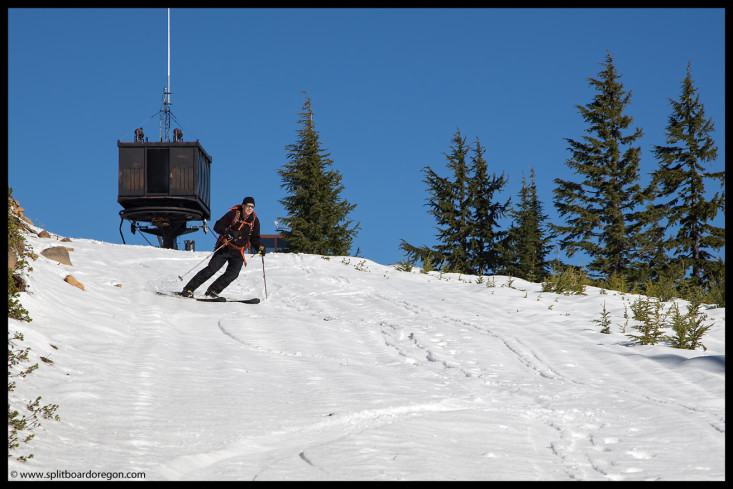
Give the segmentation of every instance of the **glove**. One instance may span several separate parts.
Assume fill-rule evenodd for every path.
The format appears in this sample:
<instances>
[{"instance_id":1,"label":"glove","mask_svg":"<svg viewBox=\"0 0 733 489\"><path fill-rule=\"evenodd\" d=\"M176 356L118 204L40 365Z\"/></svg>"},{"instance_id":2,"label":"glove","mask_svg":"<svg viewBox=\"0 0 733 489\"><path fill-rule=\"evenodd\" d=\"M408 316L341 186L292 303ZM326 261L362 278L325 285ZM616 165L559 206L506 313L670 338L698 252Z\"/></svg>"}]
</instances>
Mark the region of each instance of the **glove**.
<instances>
[{"instance_id":1,"label":"glove","mask_svg":"<svg viewBox=\"0 0 733 489\"><path fill-rule=\"evenodd\" d=\"M231 228L227 228L224 233L224 236L227 240L232 241L237 239L241 237L242 235L241 231Z\"/></svg>"},{"instance_id":2,"label":"glove","mask_svg":"<svg viewBox=\"0 0 733 489\"><path fill-rule=\"evenodd\" d=\"M265 247L261 245L259 248L259 256L265 257L266 251Z\"/></svg>"}]
</instances>

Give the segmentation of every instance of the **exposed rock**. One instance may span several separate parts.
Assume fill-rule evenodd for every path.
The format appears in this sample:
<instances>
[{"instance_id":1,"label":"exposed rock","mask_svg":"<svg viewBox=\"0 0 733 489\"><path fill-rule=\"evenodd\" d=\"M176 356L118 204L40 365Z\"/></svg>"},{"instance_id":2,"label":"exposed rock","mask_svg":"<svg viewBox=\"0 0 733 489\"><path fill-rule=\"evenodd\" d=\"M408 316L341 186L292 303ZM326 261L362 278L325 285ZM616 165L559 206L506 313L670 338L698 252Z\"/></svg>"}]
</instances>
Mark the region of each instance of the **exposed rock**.
<instances>
[{"instance_id":1,"label":"exposed rock","mask_svg":"<svg viewBox=\"0 0 733 489\"><path fill-rule=\"evenodd\" d=\"M42 230L38 235L39 238L50 238L50 234L45 230Z\"/></svg>"},{"instance_id":2,"label":"exposed rock","mask_svg":"<svg viewBox=\"0 0 733 489\"><path fill-rule=\"evenodd\" d=\"M11 251L8 251L8 268L11 270L15 270L15 268L17 261L17 257L15 253Z\"/></svg>"},{"instance_id":3,"label":"exposed rock","mask_svg":"<svg viewBox=\"0 0 733 489\"><path fill-rule=\"evenodd\" d=\"M62 239L61 238L61 242L71 242L72 240L70 238L66 237Z\"/></svg>"},{"instance_id":4,"label":"exposed rock","mask_svg":"<svg viewBox=\"0 0 733 489\"><path fill-rule=\"evenodd\" d=\"M63 264L68 265L72 265L67 248L63 247L52 247L41 251L41 255L45 256L45 257Z\"/></svg>"},{"instance_id":5,"label":"exposed rock","mask_svg":"<svg viewBox=\"0 0 733 489\"><path fill-rule=\"evenodd\" d=\"M20 219L33 225L33 222L27 217L23 215L25 210L21 207L17 200L12 199L11 204L12 213Z\"/></svg>"},{"instance_id":6,"label":"exposed rock","mask_svg":"<svg viewBox=\"0 0 733 489\"><path fill-rule=\"evenodd\" d=\"M64 281L82 290L83 291L84 290L84 286L79 282L71 275L69 275L65 277Z\"/></svg>"}]
</instances>

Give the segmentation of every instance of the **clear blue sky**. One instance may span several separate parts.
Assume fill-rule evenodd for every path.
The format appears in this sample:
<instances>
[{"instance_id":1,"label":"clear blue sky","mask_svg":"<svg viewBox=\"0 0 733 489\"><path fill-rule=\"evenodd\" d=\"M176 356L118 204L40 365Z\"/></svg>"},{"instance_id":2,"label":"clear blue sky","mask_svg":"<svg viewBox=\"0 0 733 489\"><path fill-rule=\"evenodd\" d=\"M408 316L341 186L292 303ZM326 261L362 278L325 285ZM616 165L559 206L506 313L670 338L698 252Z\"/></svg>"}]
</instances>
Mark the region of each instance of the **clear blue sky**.
<instances>
[{"instance_id":1,"label":"clear blue sky","mask_svg":"<svg viewBox=\"0 0 733 489\"><path fill-rule=\"evenodd\" d=\"M725 9L179 9L171 8L171 109L187 140L197 139L212 157L212 222L247 195L255 196L263 233L275 232L274 220L284 216L282 180L276 170L286 163L285 146L294 142L305 91L310 94L319 139L343 177L344 197L358 206L351 217L362 224L351 252L387 265L405 259L398 248L401 237L414 245L435 245L435 225L425 205L428 196L421 169L427 165L446 177L445 156L457 127L469 141L480 138L491 170L510 179L502 198L517 199L522 175L535 168L538 194L551 221L559 223L552 201L555 178L572 179L565 162L570 156L565 138L581 139L587 128L575 106L590 103L595 93L586 80L597 75L609 49L624 87L633 93L627 112L646 133L641 141L643 182L657 165L651 151L654 144L664 145L670 98L678 99L688 63L707 115L715 123L718 158L714 168L725 168ZM118 164L117 140L132 141L134 129L142 126L151 140L159 135L158 113L167 79L167 9L8 9L8 91L9 185L34 223L60 235L119 243ZM211 250L216 236L199 231L178 239L195 239L197 251ZM127 221L122 227L127 244L147 244L140 233L132 235Z\"/></svg>"}]
</instances>

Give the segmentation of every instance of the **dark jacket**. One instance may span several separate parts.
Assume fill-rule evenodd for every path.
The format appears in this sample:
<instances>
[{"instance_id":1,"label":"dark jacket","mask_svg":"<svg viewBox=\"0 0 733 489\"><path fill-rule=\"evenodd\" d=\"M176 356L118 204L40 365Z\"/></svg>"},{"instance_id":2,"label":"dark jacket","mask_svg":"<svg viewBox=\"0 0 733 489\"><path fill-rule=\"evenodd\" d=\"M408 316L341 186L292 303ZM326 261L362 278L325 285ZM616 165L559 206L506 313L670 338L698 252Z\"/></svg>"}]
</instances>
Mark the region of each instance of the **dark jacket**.
<instances>
[{"instance_id":1,"label":"dark jacket","mask_svg":"<svg viewBox=\"0 0 733 489\"><path fill-rule=\"evenodd\" d=\"M239 205L234 207L216 222L213 229L217 233L222 235L228 227L242 231L242 237L234 240L231 244L239 248L245 249L249 248L254 252L259 250L260 242L260 223L254 211L245 221L241 220L244 215L242 206ZM219 236L215 246L217 248L221 245L224 239L223 236Z\"/></svg>"}]
</instances>

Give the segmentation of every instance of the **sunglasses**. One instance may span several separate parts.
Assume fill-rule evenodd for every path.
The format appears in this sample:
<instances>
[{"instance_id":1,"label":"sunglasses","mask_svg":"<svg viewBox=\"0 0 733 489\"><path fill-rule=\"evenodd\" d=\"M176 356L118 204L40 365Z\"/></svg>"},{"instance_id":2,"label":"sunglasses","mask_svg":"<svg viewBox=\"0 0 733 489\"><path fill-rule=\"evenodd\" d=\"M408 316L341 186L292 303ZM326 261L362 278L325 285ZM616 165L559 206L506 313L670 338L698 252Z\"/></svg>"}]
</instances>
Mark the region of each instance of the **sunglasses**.
<instances>
[{"instance_id":1,"label":"sunglasses","mask_svg":"<svg viewBox=\"0 0 733 489\"><path fill-rule=\"evenodd\" d=\"M249 208L254 209L255 207L255 205L251 204L246 204L246 207Z\"/></svg>"}]
</instances>

